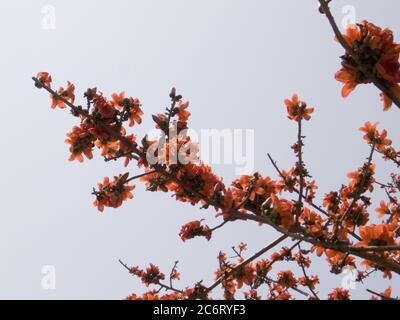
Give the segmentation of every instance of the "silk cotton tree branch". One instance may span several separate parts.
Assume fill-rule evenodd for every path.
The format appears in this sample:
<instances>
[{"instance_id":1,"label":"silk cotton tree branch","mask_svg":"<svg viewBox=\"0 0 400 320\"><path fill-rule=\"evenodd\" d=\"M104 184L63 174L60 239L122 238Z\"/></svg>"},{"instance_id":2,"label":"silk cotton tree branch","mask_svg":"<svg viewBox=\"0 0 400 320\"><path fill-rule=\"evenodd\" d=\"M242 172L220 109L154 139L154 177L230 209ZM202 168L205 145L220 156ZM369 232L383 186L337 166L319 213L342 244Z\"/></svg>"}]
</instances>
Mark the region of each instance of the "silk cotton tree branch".
<instances>
[{"instance_id":1,"label":"silk cotton tree branch","mask_svg":"<svg viewBox=\"0 0 400 320\"><path fill-rule=\"evenodd\" d=\"M140 178L151 184L155 174L158 179L168 180L175 184L174 189L180 188L179 197L183 190L189 198L196 197L196 202L202 203L203 207L213 207L221 212L225 220L222 224L212 230L197 223L191 223L189 228L184 228L180 235L184 240L197 236L205 236L210 238L212 232L222 227L228 222L239 220L250 220L269 225L282 234L279 242L289 237L303 242L307 242L321 248L334 250L366 259L383 268L400 274L400 266L396 263L373 253L382 252L398 251L399 246L370 246L362 248L352 246L343 242L323 240L309 233L299 222L299 217L285 226L281 216L279 221L275 221L268 216L271 209L280 215L284 213L279 210L280 205L290 203L277 199L272 193L270 200L263 203L262 211L252 204L260 191L260 176L256 174L250 180L249 188L243 195L243 199L238 199L236 206L231 199L234 195L232 190L221 191L226 187L219 186L211 196L204 195L201 191L188 185L185 181L178 179L175 173L166 165L153 164L148 166L148 171L129 179L127 174L116 178L115 184L101 185L102 190L95 193L97 197L97 202L103 201L103 194L112 193L134 180ZM137 157L145 164L147 160L144 147L139 147L137 143L126 136L121 128L122 123L119 117L117 126L110 125L98 116L99 110L95 110L91 113L87 110L73 104L68 96L68 92L63 90L55 91L50 88L43 79L34 77L36 86L47 90L55 101L60 101L71 108L72 114L80 118L83 124L93 123L113 139L128 150L129 151L122 154L126 156L131 153ZM310 114L314 111L295 96L285 102L288 108L289 118L295 121L304 118L310 120ZM267 250L263 250L249 259L244 261L236 268L229 267L230 271L209 288L198 284L196 294L204 297L218 285L247 266ZM298 180L299 186L308 187L301 176L302 170L293 170L293 176L300 176ZM299 204L289 205L290 212L293 208L293 217L300 216L298 209ZM287 175L277 169L283 179L282 190L288 187ZM307 200L312 207L317 208L310 199L305 197L302 192L298 191L300 197ZM233 183L238 188L239 196L242 180ZM161 122L162 118L158 115L155 120L158 126ZM300 129L298 141L302 142ZM171 290L182 295L183 291ZM292 184L292 191L298 189ZM94 102L95 108L101 109L95 105L100 102ZM296 154L299 148L294 147ZM263 207L266 202L269 208ZM151 282L160 286L159 282ZM165 285L161 285L164 289L168 289ZM120 104L128 105L127 101ZM273 247L267 246L268 251ZM130 112L124 109L123 113ZM300 155L299 161L303 162ZM70 152L76 152L75 148ZM274 283L271 279L270 283Z\"/></svg>"},{"instance_id":2,"label":"silk cotton tree branch","mask_svg":"<svg viewBox=\"0 0 400 320\"><path fill-rule=\"evenodd\" d=\"M371 253L385 251L398 250L399 248L395 246L384 246L386 247L373 246L362 248L354 247L339 243L329 243L325 241L321 241L309 235L305 229L298 225L298 221L288 231L275 223L258 210L246 206L247 202L252 200L253 196L252 193L256 191L254 187L254 179L253 185L246 194L243 200L240 201L238 206L232 206L225 214L226 221L243 220L251 220L270 225L283 234L283 238L291 237L298 240L307 242L326 249L333 249L339 252L350 253L362 258L365 258L382 267L395 272L399 272L399 266L376 255ZM61 101L71 107L72 113L79 116L93 121L96 125L100 123L100 127L121 143L127 143L127 138L123 136L120 132L111 129L86 111L74 105L61 94L54 91L42 81L37 78L34 78L36 85L44 88L51 93L53 99ZM170 179L192 195L198 196L204 206L212 206L223 211L226 209L222 203L209 198L191 187L187 186L184 182L180 181L169 172L165 166L153 165L152 170L144 174L135 176L134 178L144 178L152 175L156 173L161 173L163 178ZM302 115L311 113L313 109L305 108L305 104L299 103L296 97L288 103L288 111L295 121L298 114ZM136 144L132 143L129 150L144 161L145 160L143 151L138 148ZM126 176L123 177L122 184L133 181ZM199 235L206 230L197 225ZM252 259L240 265L240 270L252 260ZM205 287L202 294L209 292ZM249 214L244 211L252 211L254 214ZM107 191L112 190L108 187ZM242 205L245 207L241 210ZM282 177L285 174L281 173ZM256 180L259 177L255 176Z\"/></svg>"},{"instance_id":3,"label":"silk cotton tree branch","mask_svg":"<svg viewBox=\"0 0 400 320\"><path fill-rule=\"evenodd\" d=\"M72 115L79 119L79 124L67 134L71 155L69 160L83 162L85 158L92 159L94 149L99 149L105 162L122 160L132 170L135 163L143 173L132 175L130 171L111 178L106 177L93 192L96 198L94 204L102 213L105 208L117 208L133 197L134 181L141 180L151 192L170 192L177 201L199 206L204 209L214 208L223 221L213 228L204 224L204 220L189 222L182 227L179 235L184 242L199 236L210 241L214 232L233 222L255 222L279 233L281 237L245 260L243 252L247 249L247 244L241 243L235 257L229 258L222 250L218 256L218 268L214 283L207 287L200 280L192 288L176 289L172 282L179 279L176 263L170 273L169 284L164 283L165 275L152 263L146 270L121 264L146 285L157 287L139 296L133 293L128 299L208 299L215 288L222 287L225 299L233 299L239 290L250 289L244 292L245 299L260 299L259 290L262 286L268 290L268 299L290 299L294 292L312 299L319 299L315 287L321 280L307 271L312 261L310 257L324 255L332 273L340 273L345 266L359 269L359 281L367 279L371 272L362 272L356 258L362 259L367 268L382 272L384 277L390 277L392 273L400 274L400 245L398 241L400 213L391 195L389 205L381 202L381 207L376 210L380 216L389 216L385 224L370 224L371 193L375 190L375 166L371 155L378 152L387 162L400 163L400 153L392 147L392 141L388 139L386 130L379 131L376 124L367 123L360 130L365 133L364 139L371 147L370 157L364 166L348 174L349 182L338 191L332 191L324 196L321 207L315 203L317 184L311 181L303 159L303 125L310 120L314 110L296 94L284 101L289 119L297 124L297 143L292 147L297 158L295 166L286 171L280 169L269 154L270 159L278 173L278 179L264 177L259 173L239 177L229 186L197 157L196 145L186 133L190 116L189 105L173 88L170 93L171 104L164 113L153 115L153 121L164 137L158 140L150 140L146 135L140 142L133 133L128 133L129 128L142 123L143 110L139 99L126 96L124 92L116 93L109 99L92 87L85 92L86 108L75 104L75 86L70 82L56 91L51 88L52 78L47 72L41 72L33 79L36 86L50 93L52 109L69 107ZM322 10L331 22L339 41L347 51L341 62L343 67L335 77L344 84L343 96L347 96L360 83L382 84L382 99L386 110L396 101L400 71L399 57L400 46L394 43L391 31L381 29L367 22L350 27L346 35L341 35L327 5L332 1L320 1ZM280 252L274 252L269 259L260 259L264 254L276 247L287 238L296 242L291 248L283 247ZM295 263L303 277L298 277L290 270L280 270L273 277L270 270L288 263ZM348 299L350 292L336 287L329 295L328 299ZM385 187L400 185L400 177L393 172L391 182L380 184ZM376 49L377 55L366 64L365 55L371 48ZM398 61L387 70L388 61ZM292 193L297 194L297 199L288 199ZM301 287L308 288L311 294L306 293ZM392 296L386 292L376 296Z\"/></svg>"},{"instance_id":4,"label":"silk cotton tree branch","mask_svg":"<svg viewBox=\"0 0 400 320\"><path fill-rule=\"evenodd\" d=\"M350 251L355 252L359 252L359 250L350 246L340 245L334 245L313 239L307 235L306 231L298 226L294 227L295 232L287 231L273 223L271 220L265 217L259 216L261 213L257 210L252 210L248 209L249 211L253 211L254 215L245 214L242 212L235 210L229 212L229 214L233 220L241 220L246 219L255 221L273 226L278 231L286 235L296 239L300 239L313 244L317 244L325 248L333 248L343 252ZM157 164L153 166L155 171L163 174L166 178L171 179L175 182L179 183L181 187L199 197L206 205L215 207L220 209L224 209L222 205L208 198L199 192L186 185L182 182L171 176L171 174L162 166ZM79 106L75 106L71 103L67 101L64 97L45 85L40 83L39 79L34 78L35 84L39 83L39 86L45 89L58 99L66 103L72 110L72 112L90 119L94 119L94 118L81 109ZM112 130L103 123L96 120L96 124L98 124L118 140L124 143L128 140L123 136L118 132ZM144 161L146 158L143 152L132 144L132 151ZM304 112L309 114L313 110L304 108L304 104L300 103L298 107L294 104L292 105L304 111L289 111L289 112L299 113ZM400 272L400 265L399 267L391 271ZM298 103L297 98L295 98L293 103L297 103ZM375 263L381 259L374 259ZM144 175L137 175L142 177Z\"/></svg>"}]
</instances>

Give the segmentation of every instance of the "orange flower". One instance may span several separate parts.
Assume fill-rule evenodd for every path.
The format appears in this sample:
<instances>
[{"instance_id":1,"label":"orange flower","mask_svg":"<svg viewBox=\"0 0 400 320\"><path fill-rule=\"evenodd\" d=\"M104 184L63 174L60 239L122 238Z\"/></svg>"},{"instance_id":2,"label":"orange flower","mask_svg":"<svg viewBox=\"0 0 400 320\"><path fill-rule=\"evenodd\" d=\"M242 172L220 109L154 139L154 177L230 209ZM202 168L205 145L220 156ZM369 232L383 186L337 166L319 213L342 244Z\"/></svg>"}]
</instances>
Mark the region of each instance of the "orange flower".
<instances>
[{"instance_id":1,"label":"orange flower","mask_svg":"<svg viewBox=\"0 0 400 320\"><path fill-rule=\"evenodd\" d=\"M384 111L387 111L392 107L393 103L393 102L386 94L382 93L380 94L380 98L382 102L384 107ZM396 97L400 96L400 86L397 84L395 84L391 86L391 90Z\"/></svg>"},{"instance_id":2,"label":"orange flower","mask_svg":"<svg viewBox=\"0 0 400 320\"><path fill-rule=\"evenodd\" d=\"M269 293L268 298L269 300L286 301L292 299L292 295L288 292L287 288L279 285L275 283L270 291L270 295Z\"/></svg>"},{"instance_id":3,"label":"orange flower","mask_svg":"<svg viewBox=\"0 0 400 320\"><path fill-rule=\"evenodd\" d=\"M339 210L340 200L338 193L339 192L331 192L328 194L326 194L323 200L323 206L332 212L336 212Z\"/></svg>"},{"instance_id":4,"label":"orange flower","mask_svg":"<svg viewBox=\"0 0 400 320\"><path fill-rule=\"evenodd\" d=\"M239 268L235 271L233 276L235 279L237 283L237 288L240 289L243 287L243 283L249 286L251 285L255 277L255 270L253 264L249 263Z\"/></svg>"},{"instance_id":5,"label":"orange flower","mask_svg":"<svg viewBox=\"0 0 400 320\"><path fill-rule=\"evenodd\" d=\"M335 79L340 82L344 84L343 88L342 89L342 97L345 98L349 96L351 92L355 90L357 83L356 75L345 69L340 69L335 75Z\"/></svg>"},{"instance_id":6,"label":"orange flower","mask_svg":"<svg viewBox=\"0 0 400 320\"><path fill-rule=\"evenodd\" d=\"M335 288L328 296L328 300L350 300L350 295L348 290L340 288Z\"/></svg>"},{"instance_id":7,"label":"orange flower","mask_svg":"<svg viewBox=\"0 0 400 320\"><path fill-rule=\"evenodd\" d=\"M125 137L124 142L117 140L107 140L99 139L95 141L95 146L101 149L101 156L105 157L106 160L121 158L125 157L124 167L127 167L129 163L133 158L132 151L132 147L136 145L136 135L130 135Z\"/></svg>"},{"instance_id":8,"label":"orange flower","mask_svg":"<svg viewBox=\"0 0 400 320\"><path fill-rule=\"evenodd\" d=\"M354 172L348 173L347 176L351 180L349 186L350 190L342 190L342 194L346 195L347 197L350 196L353 191L360 194L364 193L368 191L372 192L374 189L373 184L375 181L374 177L376 165L372 163L368 166L366 162L363 167Z\"/></svg>"},{"instance_id":9,"label":"orange flower","mask_svg":"<svg viewBox=\"0 0 400 320\"><path fill-rule=\"evenodd\" d=\"M169 185L169 191L174 192L177 199L183 202L189 202L193 204L204 201L200 195L208 197L212 197L214 194L217 186L221 186L216 189L224 190L224 186L220 177L219 177L213 173L211 167L205 165L201 163L197 164L190 163L181 167L176 174L176 179L182 183L180 184L173 183ZM183 188L181 184L183 184L200 194L189 192L184 188Z\"/></svg>"},{"instance_id":10,"label":"orange flower","mask_svg":"<svg viewBox=\"0 0 400 320\"><path fill-rule=\"evenodd\" d=\"M238 179L233 182L234 189L232 191L236 202L243 204L243 202L247 202L251 205L258 208L262 205L265 200L270 197L270 195L276 193L276 182L272 180L268 177L263 178L260 174L256 173L252 176L246 175L242 176Z\"/></svg>"},{"instance_id":11,"label":"orange flower","mask_svg":"<svg viewBox=\"0 0 400 320\"><path fill-rule=\"evenodd\" d=\"M303 101L300 101L298 95L294 93L291 100L286 98L284 102L287 108L288 114L288 118L297 122L298 122L303 119L307 121L311 119L311 115L314 111L314 108L307 108L307 104Z\"/></svg>"},{"instance_id":12,"label":"orange flower","mask_svg":"<svg viewBox=\"0 0 400 320\"><path fill-rule=\"evenodd\" d=\"M354 258L345 253L329 249L328 248L325 252L327 259L327 261L331 267L331 272L337 274L341 273L346 266L352 267L354 268L356 267Z\"/></svg>"},{"instance_id":13,"label":"orange flower","mask_svg":"<svg viewBox=\"0 0 400 320\"><path fill-rule=\"evenodd\" d=\"M107 177L104 178L103 182L98 184L99 191L95 191L92 193L96 196L96 200L93 203L98 209L102 213L105 207L109 207L116 208L121 206L123 202L134 197L131 191L135 189L135 185L128 185L126 181L128 176L127 174L114 177L114 180L112 181Z\"/></svg>"},{"instance_id":14,"label":"orange flower","mask_svg":"<svg viewBox=\"0 0 400 320\"><path fill-rule=\"evenodd\" d=\"M290 227L294 224L293 208L293 204L289 201L284 199L280 199L273 194L271 196L271 200L273 205L273 209L271 213L271 220L289 231Z\"/></svg>"},{"instance_id":15,"label":"orange flower","mask_svg":"<svg viewBox=\"0 0 400 320\"><path fill-rule=\"evenodd\" d=\"M306 192L306 202L310 204L312 204L313 199L315 198L316 193L315 189L316 191L318 189L318 185L317 187L315 180L312 181L307 183L305 190Z\"/></svg>"},{"instance_id":16,"label":"orange flower","mask_svg":"<svg viewBox=\"0 0 400 320\"><path fill-rule=\"evenodd\" d=\"M379 218L383 218L386 215L390 215L391 213L391 211L389 207L386 203L386 202L382 200L380 203L380 207L375 210L378 213L379 217Z\"/></svg>"},{"instance_id":17,"label":"orange flower","mask_svg":"<svg viewBox=\"0 0 400 320\"><path fill-rule=\"evenodd\" d=\"M158 267L151 263L150 265L142 275L141 278L143 283L147 286L148 286L151 284L158 284L160 281L165 279L165 275L162 273L160 271Z\"/></svg>"},{"instance_id":18,"label":"orange flower","mask_svg":"<svg viewBox=\"0 0 400 320\"><path fill-rule=\"evenodd\" d=\"M124 104L124 100L126 99L124 90L123 92L117 93L113 93L112 96L113 101L112 102L113 105L120 110L122 109Z\"/></svg>"},{"instance_id":19,"label":"orange flower","mask_svg":"<svg viewBox=\"0 0 400 320\"><path fill-rule=\"evenodd\" d=\"M365 141L370 144L374 144L375 148L379 150L381 152L385 152L385 149L391 145L392 141L388 139L387 138L387 131L383 130L381 134L377 129L377 127L379 123L372 124L371 122L366 122L364 126L365 127L360 128L359 130L365 133L364 138Z\"/></svg>"},{"instance_id":20,"label":"orange flower","mask_svg":"<svg viewBox=\"0 0 400 320\"><path fill-rule=\"evenodd\" d=\"M68 81L67 83L67 87L65 90L62 86L57 90L57 94L58 96L51 94L50 96L52 100L51 108L54 109L57 107L61 108L61 109L65 108L65 103L62 99L58 98L61 97L65 100L73 104L75 99L75 97L74 93L75 87L72 83Z\"/></svg>"},{"instance_id":21,"label":"orange flower","mask_svg":"<svg viewBox=\"0 0 400 320\"><path fill-rule=\"evenodd\" d=\"M367 84L374 81L371 77L360 69L359 62L368 69L375 69L383 78L396 96L400 96L400 88L397 84L400 80L400 65L399 61L400 45L394 42L392 32L388 29L382 29L366 21L362 21L360 24L348 26L347 33L343 36L347 43L357 54L357 63L348 51L342 58L342 69L336 73L335 78L344 85L342 91L342 96L346 97L360 84ZM383 102L385 111L391 107L392 101L385 95L381 92L381 99Z\"/></svg>"},{"instance_id":22,"label":"orange flower","mask_svg":"<svg viewBox=\"0 0 400 320\"><path fill-rule=\"evenodd\" d=\"M297 280L299 280L299 284L303 285L301 286L306 286L312 288L313 290L317 287L315 286L320 283L318 276L313 276L309 277L302 277Z\"/></svg>"},{"instance_id":23,"label":"orange flower","mask_svg":"<svg viewBox=\"0 0 400 320\"><path fill-rule=\"evenodd\" d=\"M322 227L323 220L321 217L314 212L307 208L305 208L300 216L300 221L305 225L308 232L312 235L316 237L319 237L323 235L323 225Z\"/></svg>"},{"instance_id":24,"label":"orange flower","mask_svg":"<svg viewBox=\"0 0 400 320\"><path fill-rule=\"evenodd\" d=\"M312 246L311 251L316 253L317 256L320 257L325 253L326 249L322 247L314 246Z\"/></svg>"},{"instance_id":25,"label":"orange flower","mask_svg":"<svg viewBox=\"0 0 400 320\"><path fill-rule=\"evenodd\" d=\"M292 271L288 270L289 271L283 271L279 272L277 276L277 280L278 284L284 287L289 288L296 286L297 282L297 281Z\"/></svg>"},{"instance_id":26,"label":"orange flower","mask_svg":"<svg viewBox=\"0 0 400 320\"><path fill-rule=\"evenodd\" d=\"M128 116L130 120L129 125L130 127L134 126L135 123L140 124L141 124L142 120L141 117L143 114L143 112L140 107L141 105L138 99L130 98L129 99L129 110L128 112L129 116Z\"/></svg>"},{"instance_id":27,"label":"orange flower","mask_svg":"<svg viewBox=\"0 0 400 320\"><path fill-rule=\"evenodd\" d=\"M177 113L179 121L183 122L187 122L191 114L187 109L189 107L189 103L188 101L184 102L180 100L177 107Z\"/></svg>"},{"instance_id":28,"label":"orange flower","mask_svg":"<svg viewBox=\"0 0 400 320\"><path fill-rule=\"evenodd\" d=\"M250 290L246 292L244 292L244 295L246 300L257 301L261 300L261 296L258 294L257 290L253 289Z\"/></svg>"},{"instance_id":29,"label":"orange flower","mask_svg":"<svg viewBox=\"0 0 400 320\"><path fill-rule=\"evenodd\" d=\"M87 125L82 124L79 126L74 126L72 132L67 134L68 139L65 140L66 143L70 144L70 149L71 155L69 158L70 161L77 160L80 162L84 162L83 154L89 159L93 159L93 155L92 151L94 146L95 137L91 134Z\"/></svg>"},{"instance_id":30,"label":"orange flower","mask_svg":"<svg viewBox=\"0 0 400 320\"><path fill-rule=\"evenodd\" d=\"M43 85L49 88L51 87L52 78L51 77L48 72L39 72L36 77Z\"/></svg>"},{"instance_id":31,"label":"orange flower","mask_svg":"<svg viewBox=\"0 0 400 320\"><path fill-rule=\"evenodd\" d=\"M99 95L94 98L93 103L94 101L94 111L95 113L100 115L103 121L107 123L111 123L115 121L118 112L112 102L106 101L108 100L104 97L100 95Z\"/></svg>"},{"instance_id":32,"label":"orange flower","mask_svg":"<svg viewBox=\"0 0 400 320\"><path fill-rule=\"evenodd\" d=\"M360 247L374 246L378 246L395 245L395 234L388 225L384 224L379 225L372 225L360 227L360 235L363 240L356 245Z\"/></svg>"},{"instance_id":33,"label":"orange flower","mask_svg":"<svg viewBox=\"0 0 400 320\"><path fill-rule=\"evenodd\" d=\"M361 226L366 224L369 220L369 214L367 210L366 210L364 206L358 203L354 204L350 209L350 204L346 200L340 208L338 213L341 217L342 216L347 212L346 218L345 220L345 224L349 229L350 230L356 226Z\"/></svg>"},{"instance_id":34,"label":"orange flower","mask_svg":"<svg viewBox=\"0 0 400 320\"><path fill-rule=\"evenodd\" d=\"M265 260L260 260L256 262L255 268L256 276L261 279L264 279L268 272L272 270L271 261L264 259Z\"/></svg>"},{"instance_id":35,"label":"orange flower","mask_svg":"<svg viewBox=\"0 0 400 320\"><path fill-rule=\"evenodd\" d=\"M392 287L388 287L385 291L381 293L382 296L388 299L391 299L392 295Z\"/></svg>"},{"instance_id":36,"label":"orange flower","mask_svg":"<svg viewBox=\"0 0 400 320\"><path fill-rule=\"evenodd\" d=\"M209 227L207 226L202 226L201 223L203 221L192 221L182 226L181 230L179 235L184 242L187 240L192 239L196 237L205 237L208 241L211 239L212 233Z\"/></svg>"},{"instance_id":37,"label":"orange flower","mask_svg":"<svg viewBox=\"0 0 400 320\"><path fill-rule=\"evenodd\" d=\"M119 94L115 93L112 94L112 99L113 99L112 103L117 109L121 110L125 109L127 113L127 118L130 120L129 125L131 128L136 123L140 125L142 121L141 117L143 114L143 112L140 107L141 107L140 101L136 98L131 98L133 97L126 98L125 94L122 90Z\"/></svg>"},{"instance_id":38,"label":"orange flower","mask_svg":"<svg viewBox=\"0 0 400 320\"><path fill-rule=\"evenodd\" d=\"M358 41L361 39L361 34L359 28L355 25L349 25L346 31L346 34L342 35L349 45L352 45L353 42Z\"/></svg>"}]
</instances>

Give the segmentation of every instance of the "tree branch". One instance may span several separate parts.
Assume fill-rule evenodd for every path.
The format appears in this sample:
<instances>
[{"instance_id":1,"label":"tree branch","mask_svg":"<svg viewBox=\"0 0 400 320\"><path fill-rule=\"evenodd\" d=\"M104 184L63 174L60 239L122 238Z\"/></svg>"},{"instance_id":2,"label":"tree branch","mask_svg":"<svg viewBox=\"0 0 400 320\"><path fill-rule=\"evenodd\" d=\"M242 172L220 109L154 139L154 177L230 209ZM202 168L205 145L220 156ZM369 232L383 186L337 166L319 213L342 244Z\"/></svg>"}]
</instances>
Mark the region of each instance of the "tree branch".
<instances>
[{"instance_id":1,"label":"tree branch","mask_svg":"<svg viewBox=\"0 0 400 320\"><path fill-rule=\"evenodd\" d=\"M392 100L395 105L400 108L400 98L395 95L390 88L388 88L382 77L378 77L379 73L377 69L370 70L364 65L363 65L358 56L346 41L343 36L330 10L329 5L329 1L323 0L319 0L320 5L322 10L321 12L326 16L334 32L337 39L342 46L351 56L365 75L370 79L372 79L373 84L379 89L388 97Z\"/></svg>"}]
</instances>

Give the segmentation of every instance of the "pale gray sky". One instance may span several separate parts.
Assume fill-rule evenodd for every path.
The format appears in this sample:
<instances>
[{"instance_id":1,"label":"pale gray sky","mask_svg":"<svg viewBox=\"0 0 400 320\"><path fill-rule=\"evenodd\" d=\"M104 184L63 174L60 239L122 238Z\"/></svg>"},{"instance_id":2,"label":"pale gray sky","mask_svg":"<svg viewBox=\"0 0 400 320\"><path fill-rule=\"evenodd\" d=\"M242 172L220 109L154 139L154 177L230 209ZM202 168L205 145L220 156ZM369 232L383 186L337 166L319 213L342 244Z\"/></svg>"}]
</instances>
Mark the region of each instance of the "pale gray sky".
<instances>
[{"instance_id":1,"label":"pale gray sky","mask_svg":"<svg viewBox=\"0 0 400 320\"><path fill-rule=\"evenodd\" d=\"M398 128L399 109L383 113L377 90L371 86L361 87L345 101L340 96L340 85L332 77L340 65L339 56L344 52L333 40L333 34L325 18L318 13L316 0L288 1L236 0L58 1L0 1L0 30L2 45L0 57L3 120L0 129L1 164L0 169L3 182L0 186L0 298L77 298L120 299L133 292L139 293L144 289L138 281L131 279L117 261L120 257L129 264L144 266L153 261L168 273L175 260L179 260L183 286L202 279L210 285L220 249L226 250L242 241L249 242L249 255L278 236L270 228L241 223L231 224L216 234L210 243L200 239L183 244L178 235L180 226L188 221L205 218L214 226L214 214L177 203L167 195L147 193L140 184L135 191L135 199L117 210L107 210L101 216L92 205L91 188L105 176L125 172L121 164L105 164L100 158L84 164L68 162L68 147L62 142L75 121L66 111L50 111L48 95L34 88L30 77L43 70L51 72L56 86L69 80L75 83L79 95L88 87L96 86L107 95L122 90L141 99L145 113L143 126L135 131L140 136L152 126L151 115L161 111L168 102L168 90L173 84L191 103L193 129L254 129L256 138L255 169L266 175L276 176L265 155L270 152L283 168L288 168L294 160L290 147L296 136L296 126L287 119L282 100L296 91L316 109L313 121L305 126L306 141L305 158L312 174L319 183L321 195L347 182L346 174L360 166L369 151L357 129L367 120L379 121L390 133L397 146L400 139ZM340 21L343 16L340 10L346 5L354 5L358 19L367 19L379 25L391 27L399 40L400 32L398 21L399 2L395 0L375 1L344 1L334 0L334 12ZM323 260L319 259L312 269L321 274L320 296L326 296L328 289L340 286L342 277L330 275ZM41 268L52 264L56 270L56 290L43 290ZM55 6L56 30L44 30L42 8L47 5ZM233 165L221 165L214 168L228 182L235 178ZM378 276L369 279L367 287L381 292L389 284ZM378 177L386 178L393 168L379 161ZM354 297L367 297L364 285L351 292ZM396 295L400 295L399 278L392 282Z\"/></svg>"}]
</instances>

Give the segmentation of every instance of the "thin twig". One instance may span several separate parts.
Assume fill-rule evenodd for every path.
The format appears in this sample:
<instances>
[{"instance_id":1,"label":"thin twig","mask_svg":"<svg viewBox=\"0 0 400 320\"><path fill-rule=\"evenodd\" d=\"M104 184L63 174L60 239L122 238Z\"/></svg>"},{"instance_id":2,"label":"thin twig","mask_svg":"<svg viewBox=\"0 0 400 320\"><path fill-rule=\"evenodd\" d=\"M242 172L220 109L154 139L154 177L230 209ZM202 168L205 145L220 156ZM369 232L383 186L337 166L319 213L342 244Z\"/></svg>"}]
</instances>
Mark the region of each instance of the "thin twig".
<instances>
[{"instance_id":1,"label":"thin twig","mask_svg":"<svg viewBox=\"0 0 400 320\"><path fill-rule=\"evenodd\" d=\"M297 141L298 145L298 157L299 183L299 185L300 183L298 195L299 194L297 205L296 219L296 223L298 223L300 215L301 215L303 207L303 202L304 174L304 165L302 157L303 144L302 137L302 122L301 118L298 122L298 137Z\"/></svg>"},{"instance_id":2,"label":"thin twig","mask_svg":"<svg viewBox=\"0 0 400 320\"><path fill-rule=\"evenodd\" d=\"M365 171L369 172L370 171L370 167L373 159L373 155L375 150L375 142L373 142L371 148L371 149L366 168L363 168L363 175L359 188L361 189L353 199L351 203L343 215L340 220L340 225L344 222L348 215L350 213L354 206L361 197L362 193L362 187L363 189L366 182L367 175Z\"/></svg>"},{"instance_id":3,"label":"thin twig","mask_svg":"<svg viewBox=\"0 0 400 320\"><path fill-rule=\"evenodd\" d=\"M309 289L312 294L316 300L320 300L320 299L310 283L311 281L306 271L303 260L304 257L302 253L301 254L302 248L301 250L300 242L298 245L300 257L300 264L303 274L305 278L306 285Z\"/></svg>"},{"instance_id":4,"label":"thin twig","mask_svg":"<svg viewBox=\"0 0 400 320\"><path fill-rule=\"evenodd\" d=\"M166 290L174 291L174 292L182 294L183 292L184 291L171 287L173 286L166 285L160 282L159 281L156 285L160 286L160 288L162 288ZM130 274L130 272L131 270L128 265L123 262L120 260L118 260L121 265L126 269L127 269Z\"/></svg>"},{"instance_id":5,"label":"thin twig","mask_svg":"<svg viewBox=\"0 0 400 320\"><path fill-rule=\"evenodd\" d=\"M220 285L223 280L236 272L236 271L250 263L264 254L276 246L280 243L288 238L288 236L284 235L279 238L249 258L227 273L225 276L221 277L209 287L207 288L206 293L210 293L213 290Z\"/></svg>"},{"instance_id":6,"label":"thin twig","mask_svg":"<svg viewBox=\"0 0 400 320\"><path fill-rule=\"evenodd\" d=\"M270 154L267 154L268 157L273 166L276 170L282 179L285 180L286 178L278 166L276 161L274 160ZM328 212L323 209L319 206L312 202L310 202L309 205L313 208L318 211L325 216L329 217L329 216ZM362 241L362 238L355 233L351 231L349 231L349 234L359 241ZM299 194L299 190L297 188L293 187L293 191L298 194ZM303 199L305 199L305 196L303 196Z\"/></svg>"},{"instance_id":7,"label":"thin twig","mask_svg":"<svg viewBox=\"0 0 400 320\"><path fill-rule=\"evenodd\" d=\"M385 296L372 290L368 289L366 291L381 298L383 300L398 301L398 299Z\"/></svg>"}]
</instances>

